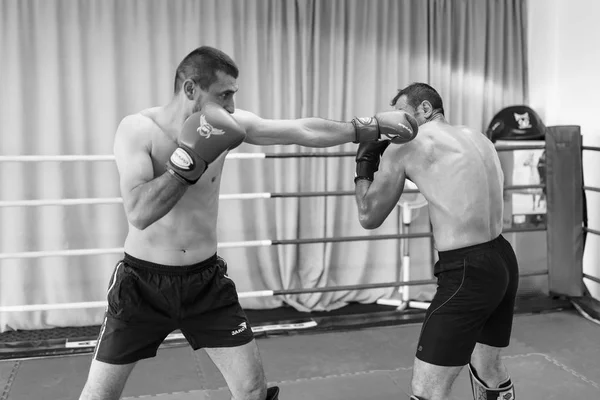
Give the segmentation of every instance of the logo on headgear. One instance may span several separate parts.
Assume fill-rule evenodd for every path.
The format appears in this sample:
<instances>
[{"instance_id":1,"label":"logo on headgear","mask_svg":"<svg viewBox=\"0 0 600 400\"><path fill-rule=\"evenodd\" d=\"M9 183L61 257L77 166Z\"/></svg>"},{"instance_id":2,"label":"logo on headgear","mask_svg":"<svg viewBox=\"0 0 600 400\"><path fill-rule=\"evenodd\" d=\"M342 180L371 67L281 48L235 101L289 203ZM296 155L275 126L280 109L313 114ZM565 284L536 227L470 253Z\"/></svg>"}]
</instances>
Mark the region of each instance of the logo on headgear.
<instances>
[{"instance_id":1,"label":"logo on headgear","mask_svg":"<svg viewBox=\"0 0 600 400\"><path fill-rule=\"evenodd\" d=\"M200 114L200 126L196 129L199 134L207 139L212 135L225 135L225 131L222 130L214 127L206 121L206 118L204 114Z\"/></svg>"},{"instance_id":2,"label":"logo on headgear","mask_svg":"<svg viewBox=\"0 0 600 400\"><path fill-rule=\"evenodd\" d=\"M525 112L524 114L513 113L516 122L517 122L519 129L525 129L532 128L532 125L531 125L529 113Z\"/></svg>"},{"instance_id":3,"label":"logo on headgear","mask_svg":"<svg viewBox=\"0 0 600 400\"><path fill-rule=\"evenodd\" d=\"M170 160L174 165L182 169L186 170L190 170L193 163L193 161L190 155L186 151L181 148L177 148L171 155Z\"/></svg>"}]
</instances>

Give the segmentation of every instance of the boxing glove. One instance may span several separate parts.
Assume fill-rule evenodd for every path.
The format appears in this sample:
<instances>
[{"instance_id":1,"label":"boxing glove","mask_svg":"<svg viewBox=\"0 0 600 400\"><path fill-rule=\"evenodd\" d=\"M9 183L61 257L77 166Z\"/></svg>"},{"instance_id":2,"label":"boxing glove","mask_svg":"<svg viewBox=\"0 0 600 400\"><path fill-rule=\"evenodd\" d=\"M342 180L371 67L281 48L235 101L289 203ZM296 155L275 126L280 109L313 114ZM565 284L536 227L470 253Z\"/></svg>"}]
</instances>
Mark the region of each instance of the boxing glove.
<instances>
[{"instance_id":1,"label":"boxing glove","mask_svg":"<svg viewBox=\"0 0 600 400\"><path fill-rule=\"evenodd\" d=\"M225 151L235 148L242 143L246 135L244 131L230 113L215 103L207 103L201 110L188 117L184 123L178 142L178 147L172 154L167 163L167 170L175 177L185 184L192 185L198 181L210 163Z\"/></svg>"},{"instance_id":2,"label":"boxing glove","mask_svg":"<svg viewBox=\"0 0 600 400\"><path fill-rule=\"evenodd\" d=\"M278 396L279 392L279 388L276 386L272 387L269 387L267 390L266 400L278 400L279 398Z\"/></svg>"},{"instance_id":3,"label":"boxing glove","mask_svg":"<svg viewBox=\"0 0 600 400\"><path fill-rule=\"evenodd\" d=\"M399 144L407 143L415 138L418 132L418 124L415 118L406 112L397 110L378 113L373 117L365 118L354 118L352 122L354 126L356 135L355 143L359 143L380 140L391 140L392 143Z\"/></svg>"},{"instance_id":4,"label":"boxing glove","mask_svg":"<svg viewBox=\"0 0 600 400\"><path fill-rule=\"evenodd\" d=\"M364 179L369 181L373 181L375 172L377 172L379 165L381 156L389 144L389 139L384 141L378 141L364 142L359 145L356 156L356 173L354 181L355 183L359 180Z\"/></svg>"}]
</instances>

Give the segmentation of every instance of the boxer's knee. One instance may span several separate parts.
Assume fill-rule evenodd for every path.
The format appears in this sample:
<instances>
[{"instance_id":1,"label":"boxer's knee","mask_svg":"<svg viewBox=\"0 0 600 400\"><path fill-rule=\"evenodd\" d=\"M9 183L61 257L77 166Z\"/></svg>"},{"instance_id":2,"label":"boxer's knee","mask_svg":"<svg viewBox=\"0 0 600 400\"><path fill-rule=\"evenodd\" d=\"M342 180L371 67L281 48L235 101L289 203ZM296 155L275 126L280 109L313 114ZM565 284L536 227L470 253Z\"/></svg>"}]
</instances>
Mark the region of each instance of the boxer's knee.
<instances>
[{"instance_id":1,"label":"boxer's knee","mask_svg":"<svg viewBox=\"0 0 600 400\"><path fill-rule=\"evenodd\" d=\"M440 382L433 382L426 384L421 381L415 381L413 378L412 387L412 394L411 400L445 400L450 398L451 386L445 384Z\"/></svg>"},{"instance_id":2,"label":"boxer's knee","mask_svg":"<svg viewBox=\"0 0 600 400\"><path fill-rule=\"evenodd\" d=\"M480 380L491 387L496 387L500 384L508 379L509 375L507 370L500 358L499 358L486 363L479 363L471 362L469 365L469 370L471 375L475 375Z\"/></svg>"},{"instance_id":3,"label":"boxer's knee","mask_svg":"<svg viewBox=\"0 0 600 400\"><path fill-rule=\"evenodd\" d=\"M477 343L470 360L469 369L471 374L475 374L479 379L491 387L496 387L503 382L509 377L508 372L502 360L501 354L502 348Z\"/></svg>"},{"instance_id":4,"label":"boxer's knee","mask_svg":"<svg viewBox=\"0 0 600 400\"><path fill-rule=\"evenodd\" d=\"M264 381L260 379L254 380L248 380L240 384L236 385L235 390L231 390L232 392L232 400L263 400L267 398L267 389L266 385Z\"/></svg>"},{"instance_id":5,"label":"boxer's knee","mask_svg":"<svg viewBox=\"0 0 600 400\"><path fill-rule=\"evenodd\" d=\"M446 400L450 398L451 389L456 378L464 367L456 366L453 367L436 365L420 360L419 358L415 358L413 373L411 384L412 393L418 400Z\"/></svg>"}]
</instances>

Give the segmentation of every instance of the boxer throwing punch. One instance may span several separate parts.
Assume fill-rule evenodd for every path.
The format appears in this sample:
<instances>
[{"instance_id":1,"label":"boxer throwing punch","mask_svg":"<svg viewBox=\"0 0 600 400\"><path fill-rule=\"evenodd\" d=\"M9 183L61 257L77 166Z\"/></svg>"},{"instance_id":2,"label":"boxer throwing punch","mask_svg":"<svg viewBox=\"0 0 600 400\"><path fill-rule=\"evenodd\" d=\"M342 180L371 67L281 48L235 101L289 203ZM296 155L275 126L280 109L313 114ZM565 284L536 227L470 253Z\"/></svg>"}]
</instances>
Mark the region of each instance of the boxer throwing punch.
<instances>
[{"instance_id":1,"label":"boxer throwing punch","mask_svg":"<svg viewBox=\"0 0 600 400\"><path fill-rule=\"evenodd\" d=\"M437 290L425 317L417 348L412 381L413 400L448 400L454 380L463 367L468 364L474 400L514 400L513 384L500 357L501 349L508 346L511 334L514 306L518 283L518 263L512 247L502 236L503 194L503 175L497 153L491 141L483 134L464 126L452 126L445 120L442 99L430 85L415 83L400 91L391 102L393 106L414 116L419 123L419 133L415 140L400 146L391 145L387 142L360 143L356 158L355 194L360 222L365 229L378 228L396 205L402 193L406 177L414 182L428 202L434 241L440 257L433 270L438 280Z\"/></svg>"},{"instance_id":2,"label":"boxer throwing punch","mask_svg":"<svg viewBox=\"0 0 600 400\"><path fill-rule=\"evenodd\" d=\"M137 361L155 356L159 346L170 332L179 328L194 350L204 348L224 377L234 400L273 400L278 398L278 387L267 388L263 367L250 325L239 303L234 282L227 275L227 264L217 253L217 217L221 173L227 152L243 142L259 145L295 144L313 147L325 147L350 142L389 140L400 143L412 140L418 131L417 123L408 113L400 111L383 112L371 118L340 122L316 118L289 120L267 120L247 111L235 110L233 97L237 89L238 68L231 58L219 50L209 47L199 47L184 58L176 71L173 98L168 104L125 117L117 129L114 148L124 206L129 225L124 257L116 266L109 284L107 310L81 399L118 399Z\"/></svg>"}]
</instances>

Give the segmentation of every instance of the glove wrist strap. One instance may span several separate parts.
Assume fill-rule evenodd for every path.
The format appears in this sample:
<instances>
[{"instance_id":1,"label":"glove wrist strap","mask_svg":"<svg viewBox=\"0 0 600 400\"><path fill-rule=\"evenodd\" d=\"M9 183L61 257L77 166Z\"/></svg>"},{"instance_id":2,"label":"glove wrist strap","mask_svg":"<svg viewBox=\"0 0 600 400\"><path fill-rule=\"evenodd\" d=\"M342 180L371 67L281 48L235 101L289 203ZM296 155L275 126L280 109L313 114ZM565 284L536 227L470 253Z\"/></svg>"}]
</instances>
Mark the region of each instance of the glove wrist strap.
<instances>
[{"instance_id":1,"label":"glove wrist strap","mask_svg":"<svg viewBox=\"0 0 600 400\"><path fill-rule=\"evenodd\" d=\"M167 172L174 178L178 181L186 186L189 186L194 184L180 175L169 166L171 165L167 165Z\"/></svg>"},{"instance_id":2,"label":"glove wrist strap","mask_svg":"<svg viewBox=\"0 0 600 400\"><path fill-rule=\"evenodd\" d=\"M206 170L207 164L194 153L194 151L184 144L180 144L178 148L173 152L167 163L167 169L171 172L174 177L184 181L189 185L195 184Z\"/></svg>"},{"instance_id":3,"label":"glove wrist strap","mask_svg":"<svg viewBox=\"0 0 600 400\"><path fill-rule=\"evenodd\" d=\"M374 180L366 176L355 176L354 181L355 185L358 181L363 180L371 182Z\"/></svg>"},{"instance_id":4,"label":"glove wrist strap","mask_svg":"<svg viewBox=\"0 0 600 400\"><path fill-rule=\"evenodd\" d=\"M365 142L375 141L379 140L380 135L378 121L374 118L371 117L367 118L355 118L351 121L354 126L356 135L354 143L358 143Z\"/></svg>"},{"instance_id":5,"label":"glove wrist strap","mask_svg":"<svg viewBox=\"0 0 600 400\"><path fill-rule=\"evenodd\" d=\"M356 177L359 178L368 180L373 182L375 172L377 171L377 166L371 162L367 161L359 161L356 165Z\"/></svg>"}]
</instances>

